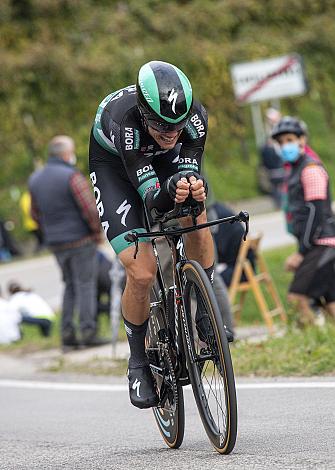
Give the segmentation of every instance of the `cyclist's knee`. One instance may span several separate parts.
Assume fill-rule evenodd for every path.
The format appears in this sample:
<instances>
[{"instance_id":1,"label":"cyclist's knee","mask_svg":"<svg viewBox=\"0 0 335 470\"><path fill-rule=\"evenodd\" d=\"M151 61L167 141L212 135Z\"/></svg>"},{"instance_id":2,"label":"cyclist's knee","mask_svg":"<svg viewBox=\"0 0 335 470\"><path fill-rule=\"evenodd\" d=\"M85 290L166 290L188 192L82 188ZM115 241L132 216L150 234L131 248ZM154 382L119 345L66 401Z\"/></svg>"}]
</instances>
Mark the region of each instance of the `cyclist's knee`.
<instances>
[{"instance_id":1,"label":"cyclist's knee","mask_svg":"<svg viewBox=\"0 0 335 470\"><path fill-rule=\"evenodd\" d=\"M130 265L126 271L127 277L127 281L132 283L139 290L143 290L143 289L147 290L151 288L154 282L156 274L156 265L152 263L147 262L140 265L136 264Z\"/></svg>"},{"instance_id":2,"label":"cyclist's knee","mask_svg":"<svg viewBox=\"0 0 335 470\"><path fill-rule=\"evenodd\" d=\"M133 249L131 249L130 253L121 253L120 258L125 268L127 277L127 282L128 286L131 284L132 290L145 293L150 290L154 282L157 270L156 259L153 253L151 245L147 246L141 246L138 255L136 259L133 258Z\"/></svg>"}]
</instances>

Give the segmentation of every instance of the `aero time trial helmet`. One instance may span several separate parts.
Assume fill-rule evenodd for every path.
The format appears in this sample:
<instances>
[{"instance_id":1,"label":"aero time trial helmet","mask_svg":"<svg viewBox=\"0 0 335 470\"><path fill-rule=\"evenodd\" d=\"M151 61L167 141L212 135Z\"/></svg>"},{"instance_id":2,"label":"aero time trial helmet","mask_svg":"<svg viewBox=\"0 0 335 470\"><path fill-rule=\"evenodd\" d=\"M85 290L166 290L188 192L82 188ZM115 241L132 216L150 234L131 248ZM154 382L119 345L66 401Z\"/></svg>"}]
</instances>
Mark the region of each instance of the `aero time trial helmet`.
<instances>
[{"instance_id":1,"label":"aero time trial helmet","mask_svg":"<svg viewBox=\"0 0 335 470\"><path fill-rule=\"evenodd\" d=\"M143 65L139 71L137 83L138 107L147 125L160 132L179 131L186 125L191 109L193 101L191 84L186 76L183 72L173 65L162 61L152 61Z\"/></svg>"},{"instance_id":2,"label":"aero time trial helmet","mask_svg":"<svg viewBox=\"0 0 335 470\"><path fill-rule=\"evenodd\" d=\"M299 120L293 117L289 116L285 116L274 126L272 132L271 131L271 136L273 139L277 139L280 135L285 134L294 134L299 137L306 134L306 133L301 124Z\"/></svg>"}]
</instances>

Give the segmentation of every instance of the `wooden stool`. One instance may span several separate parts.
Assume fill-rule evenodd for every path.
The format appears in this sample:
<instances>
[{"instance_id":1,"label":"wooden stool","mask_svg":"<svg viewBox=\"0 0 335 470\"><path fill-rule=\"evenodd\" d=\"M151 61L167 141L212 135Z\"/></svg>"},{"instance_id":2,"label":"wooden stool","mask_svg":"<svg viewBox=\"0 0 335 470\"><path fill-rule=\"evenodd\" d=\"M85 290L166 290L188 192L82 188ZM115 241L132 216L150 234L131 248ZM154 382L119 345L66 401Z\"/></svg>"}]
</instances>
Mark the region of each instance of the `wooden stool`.
<instances>
[{"instance_id":1,"label":"wooden stool","mask_svg":"<svg viewBox=\"0 0 335 470\"><path fill-rule=\"evenodd\" d=\"M286 323L287 319L286 313L267 267L264 259L260 252L259 246L262 238L262 234L248 237L246 241L242 240L238 256L233 274L232 281L228 291L231 304L237 320L240 319L241 312L244 304L247 292L252 290L257 304L264 320L270 333L274 332L273 323L273 317L279 315L282 321ZM273 309L270 309L265 298L261 287L263 284L272 299L275 306ZM257 273L255 273L251 263L247 257L248 252L250 248L254 250L255 256ZM237 293L240 293L239 303L234 304ZM242 274L244 274L247 280L241 281Z\"/></svg>"}]
</instances>

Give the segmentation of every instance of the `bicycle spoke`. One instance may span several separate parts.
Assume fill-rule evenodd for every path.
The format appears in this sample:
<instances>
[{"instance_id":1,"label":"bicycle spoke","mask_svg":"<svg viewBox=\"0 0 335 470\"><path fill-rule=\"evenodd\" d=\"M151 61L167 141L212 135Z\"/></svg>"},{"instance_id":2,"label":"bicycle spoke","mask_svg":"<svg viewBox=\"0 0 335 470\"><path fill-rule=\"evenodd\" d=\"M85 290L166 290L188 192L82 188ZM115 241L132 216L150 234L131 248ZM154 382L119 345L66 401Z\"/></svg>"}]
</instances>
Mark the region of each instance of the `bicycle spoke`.
<instances>
[{"instance_id":1,"label":"bicycle spoke","mask_svg":"<svg viewBox=\"0 0 335 470\"><path fill-rule=\"evenodd\" d=\"M206 376L205 379L210 389L209 392L212 391L213 395L216 399L217 403L218 403L216 392L215 394L211 386L211 385L208 380ZM222 405L219 405L222 412L224 412L224 411L221 406ZM208 400L207 401L208 403Z\"/></svg>"},{"instance_id":2,"label":"bicycle spoke","mask_svg":"<svg viewBox=\"0 0 335 470\"><path fill-rule=\"evenodd\" d=\"M220 416L218 406L218 402L217 400L216 406L218 421L218 429L220 433ZM214 365L214 369L215 381L215 386L216 384L216 377L215 373L216 365ZM216 390L216 387L215 388Z\"/></svg>"},{"instance_id":3,"label":"bicycle spoke","mask_svg":"<svg viewBox=\"0 0 335 470\"><path fill-rule=\"evenodd\" d=\"M207 361L206 364L206 366L202 372L201 377L203 378L204 377L208 367L209 363L209 361Z\"/></svg>"}]
</instances>

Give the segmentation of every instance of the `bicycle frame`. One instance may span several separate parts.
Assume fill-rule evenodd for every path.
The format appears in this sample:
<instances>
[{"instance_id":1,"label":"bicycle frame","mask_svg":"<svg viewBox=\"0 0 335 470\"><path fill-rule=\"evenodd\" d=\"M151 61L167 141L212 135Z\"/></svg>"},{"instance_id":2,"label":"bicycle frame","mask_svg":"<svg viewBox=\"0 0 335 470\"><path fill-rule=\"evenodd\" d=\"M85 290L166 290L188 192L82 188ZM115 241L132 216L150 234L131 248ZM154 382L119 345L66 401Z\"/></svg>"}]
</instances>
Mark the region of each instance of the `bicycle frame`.
<instances>
[{"instance_id":1,"label":"bicycle frame","mask_svg":"<svg viewBox=\"0 0 335 470\"><path fill-rule=\"evenodd\" d=\"M188 260L185 251L182 235L197 230L224 223L244 222L245 226L244 241L248 232L249 224L249 213L242 211L236 215L197 225L196 218L199 214L194 207L183 206L176 204L174 209L166 214L159 224L160 231L150 231L149 216L145 207L146 221L148 232L144 233L138 233L134 231L125 236L126 241L135 242L135 250L134 257L135 259L138 251L138 240L141 238L151 238L153 249L157 264L157 279L162 298L161 301L164 305L164 312L166 327L174 332L174 342L177 354L180 355L179 344L179 333L178 328L180 319L184 330L186 341L193 363L195 360L191 343L188 323L185 312L183 301L183 283L181 275L181 268ZM170 325L170 320L168 316L168 291L160 263L159 256L155 241L159 237L165 237L169 245L173 262L173 285L168 288L174 290L174 300L173 304L174 314L174 325ZM175 218L179 218L191 215L193 221L193 225L189 227L179 228L164 227L164 223ZM171 341L171 338L165 338L165 341ZM155 305L155 302L150 305Z\"/></svg>"}]
</instances>

